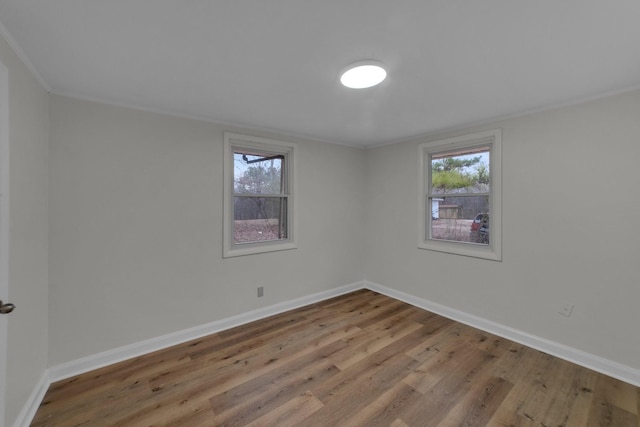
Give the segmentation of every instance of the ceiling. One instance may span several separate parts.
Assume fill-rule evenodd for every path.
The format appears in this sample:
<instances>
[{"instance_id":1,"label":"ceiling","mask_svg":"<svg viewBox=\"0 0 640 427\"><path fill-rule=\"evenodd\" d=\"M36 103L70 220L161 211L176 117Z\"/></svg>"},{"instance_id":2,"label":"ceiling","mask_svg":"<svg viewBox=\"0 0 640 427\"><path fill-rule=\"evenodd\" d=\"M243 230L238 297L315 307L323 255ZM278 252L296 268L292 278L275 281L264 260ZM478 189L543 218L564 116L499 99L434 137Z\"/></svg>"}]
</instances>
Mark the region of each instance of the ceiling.
<instances>
[{"instance_id":1,"label":"ceiling","mask_svg":"<svg viewBox=\"0 0 640 427\"><path fill-rule=\"evenodd\" d=\"M207 120L223 124L357 146L373 146L633 89L640 88L640 0L483 0L479 1L459 0L133 0L0 0L1 30L52 93ZM376 59L387 65L389 76L380 86L368 89L347 89L339 85L339 72L348 64L365 59Z\"/></svg>"}]
</instances>

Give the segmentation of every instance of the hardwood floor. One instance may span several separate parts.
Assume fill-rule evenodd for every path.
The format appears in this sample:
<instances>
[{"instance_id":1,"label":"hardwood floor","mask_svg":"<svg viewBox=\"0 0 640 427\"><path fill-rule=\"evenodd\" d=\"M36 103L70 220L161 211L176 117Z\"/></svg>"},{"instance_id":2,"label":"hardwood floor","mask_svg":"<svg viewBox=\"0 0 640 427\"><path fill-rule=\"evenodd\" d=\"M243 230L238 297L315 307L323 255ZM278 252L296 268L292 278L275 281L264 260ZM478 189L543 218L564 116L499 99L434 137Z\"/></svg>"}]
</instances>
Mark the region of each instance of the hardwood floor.
<instances>
[{"instance_id":1,"label":"hardwood floor","mask_svg":"<svg viewBox=\"0 0 640 427\"><path fill-rule=\"evenodd\" d=\"M368 290L363 290L285 313L51 384L31 426L391 426L395 427L414 426L549 426L639 426L640 389L633 386L515 343L444 318Z\"/></svg>"}]
</instances>

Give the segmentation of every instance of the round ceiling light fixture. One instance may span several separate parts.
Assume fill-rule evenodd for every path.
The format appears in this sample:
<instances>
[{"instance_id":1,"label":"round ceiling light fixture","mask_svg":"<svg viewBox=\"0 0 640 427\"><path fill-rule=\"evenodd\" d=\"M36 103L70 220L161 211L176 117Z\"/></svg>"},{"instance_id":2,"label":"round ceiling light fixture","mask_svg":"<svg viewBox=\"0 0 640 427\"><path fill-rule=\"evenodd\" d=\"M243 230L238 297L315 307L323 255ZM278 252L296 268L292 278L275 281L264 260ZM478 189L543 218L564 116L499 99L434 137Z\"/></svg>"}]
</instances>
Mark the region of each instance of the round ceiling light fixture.
<instances>
[{"instance_id":1,"label":"round ceiling light fixture","mask_svg":"<svg viewBox=\"0 0 640 427\"><path fill-rule=\"evenodd\" d=\"M360 89L376 86L386 79L387 73L384 67L380 62L373 60L364 60L351 64L342 71L340 79L341 83L348 88Z\"/></svg>"}]
</instances>

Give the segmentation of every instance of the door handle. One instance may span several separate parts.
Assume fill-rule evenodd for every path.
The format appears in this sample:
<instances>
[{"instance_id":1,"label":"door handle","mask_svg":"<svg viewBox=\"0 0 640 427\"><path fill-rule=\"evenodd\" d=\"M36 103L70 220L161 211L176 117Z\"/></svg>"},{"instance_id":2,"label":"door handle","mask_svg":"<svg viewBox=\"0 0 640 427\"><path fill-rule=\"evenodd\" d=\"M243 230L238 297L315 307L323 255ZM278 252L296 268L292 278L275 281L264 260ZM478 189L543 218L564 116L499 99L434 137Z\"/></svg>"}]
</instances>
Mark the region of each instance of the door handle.
<instances>
[{"instance_id":1,"label":"door handle","mask_svg":"<svg viewBox=\"0 0 640 427\"><path fill-rule=\"evenodd\" d=\"M8 314L10 313L16 308L14 304L10 303L3 303L0 299L0 314Z\"/></svg>"}]
</instances>

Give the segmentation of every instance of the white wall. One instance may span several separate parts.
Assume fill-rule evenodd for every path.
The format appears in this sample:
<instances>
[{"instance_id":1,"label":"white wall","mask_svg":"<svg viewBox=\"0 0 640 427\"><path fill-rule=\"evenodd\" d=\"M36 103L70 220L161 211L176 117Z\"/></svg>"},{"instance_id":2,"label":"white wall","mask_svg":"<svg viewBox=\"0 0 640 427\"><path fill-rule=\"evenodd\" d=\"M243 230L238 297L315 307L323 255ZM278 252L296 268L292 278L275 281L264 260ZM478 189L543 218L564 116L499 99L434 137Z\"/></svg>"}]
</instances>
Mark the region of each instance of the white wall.
<instances>
[{"instance_id":1,"label":"white wall","mask_svg":"<svg viewBox=\"0 0 640 427\"><path fill-rule=\"evenodd\" d=\"M298 249L222 260L222 202L223 130L240 131L206 123L60 97L51 95L50 202L50 365L55 365L288 300L359 281L363 278L361 249L364 177L364 151L337 145L280 138L299 143L296 190L298 199ZM265 286L265 297L257 299L256 286Z\"/></svg>"},{"instance_id":2,"label":"white wall","mask_svg":"<svg viewBox=\"0 0 640 427\"><path fill-rule=\"evenodd\" d=\"M8 324L6 410L4 425L12 425L32 392L41 379L47 366L47 336L48 286L47 248L48 230L47 220L48 98L47 93L38 83L2 37L0 37L0 60L9 70L9 181L10 203L9 278L9 300L18 307L7 319Z\"/></svg>"},{"instance_id":3,"label":"white wall","mask_svg":"<svg viewBox=\"0 0 640 427\"><path fill-rule=\"evenodd\" d=\"M417 249L418 231L418 145L427 138L376 148L366 152L367 176L365 243L365 276L368 280L612 360L636 369L640 368L640 344L636 330L640 322L640 228L638 224L640 217L640 90L582 104L507 120L467 130L503 128L503 263ZM557 313L565 302L576 304L572 315L569 319ZM463 131L429 139L468 133Z\"/></svg>"}]
</instances>

